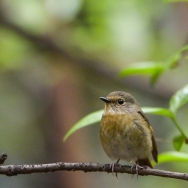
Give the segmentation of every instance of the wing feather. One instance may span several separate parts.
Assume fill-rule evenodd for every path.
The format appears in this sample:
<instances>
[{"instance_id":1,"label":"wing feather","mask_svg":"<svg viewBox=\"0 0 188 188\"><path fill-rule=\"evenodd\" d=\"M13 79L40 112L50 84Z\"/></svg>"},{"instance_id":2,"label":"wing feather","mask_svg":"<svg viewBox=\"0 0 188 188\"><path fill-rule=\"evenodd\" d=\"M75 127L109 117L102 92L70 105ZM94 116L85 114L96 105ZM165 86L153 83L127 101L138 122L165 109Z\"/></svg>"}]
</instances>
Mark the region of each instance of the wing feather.
<instances>
[{"instance_id":1,"label":"wing feather","mask_svg":"<svg viewBox=\"0 0 188 188\"><path fill-rule=\"evenodd\" d=\"M151 135L152 143L152 154L153 158L156 163L158 162L158 151L156 142L154 137L154 133L152 128L147 118L143 112L142 111L138 111L138 112L144 119L147 123L149 130L150 128L151 133L152 137Z\"/></svg>"}]
</instances>

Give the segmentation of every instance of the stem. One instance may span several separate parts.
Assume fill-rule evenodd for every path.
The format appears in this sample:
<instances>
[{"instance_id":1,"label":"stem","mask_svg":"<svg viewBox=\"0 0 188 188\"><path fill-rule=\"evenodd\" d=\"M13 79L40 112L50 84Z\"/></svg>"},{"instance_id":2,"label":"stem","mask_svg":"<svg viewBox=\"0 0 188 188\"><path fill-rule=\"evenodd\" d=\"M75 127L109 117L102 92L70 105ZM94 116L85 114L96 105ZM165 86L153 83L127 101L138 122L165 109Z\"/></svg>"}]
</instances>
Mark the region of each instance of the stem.
<instances>
[{"instance_id":1,"label":"stem","mask_svg":"<svg viewBox=\"0 0 188 188\"><path fill-rule=\"evenodd\" d=\"M180 132L185 138L186 140L187 138L187 137L183 130L182 129L179 123L178 123L176 118L175 115L172 117L172 120L175 124L177 128Z\"/></svg>"}]
</instances>

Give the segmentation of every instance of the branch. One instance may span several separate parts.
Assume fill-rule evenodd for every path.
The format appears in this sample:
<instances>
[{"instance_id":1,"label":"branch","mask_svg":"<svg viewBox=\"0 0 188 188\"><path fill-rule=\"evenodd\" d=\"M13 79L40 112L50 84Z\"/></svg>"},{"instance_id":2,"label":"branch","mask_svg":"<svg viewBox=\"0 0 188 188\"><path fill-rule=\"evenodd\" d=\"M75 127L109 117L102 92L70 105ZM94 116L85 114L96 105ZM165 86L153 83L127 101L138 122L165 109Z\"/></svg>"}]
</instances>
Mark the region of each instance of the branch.
<instances>
[{"instance_id":1,"label":"branch","mask_svg":"<svg viewBox=\"0 0 188 188\"><path fill-rule=\"evenodd\" d=\"M117 78L117 76L120 70L111 65L111 63L95 60L88 58L88 56L82 52L77 49L74 49L69 46L68 48L63 42L59 45L59 41L54 41L53 37L40 35L35 34L15 24L9 19L7 18L6 14L2 12L0 7L0 25L5 27L9 29L17 34L23 38L24 38L34 44L36 48L41 48L39 49L45 50L49 52L52 52L68 60L71 65L81 67L91 74L93 74L95 78L98 77L114 83L120 86L130 86L128 87L133 88L138 87L141 91L146 92L146 91L150 93L154 96L159 96L165 98L171 96L173 92L169 90L170 89L164 91L164 87L158 88L157 92L146 86L143 82L141 83L138 79L134 79L126 78L126 81L125 79L120 82Z\"/></svg>"},{"instance_id":2,"label":"branch","mask_svg":"<svg viewBox=\"0 0 188 188\"><path fill-rule=\"evenodd\" d=\"M103 77L107 76L114 80L117 74L118 70L114 71L114 66L113 68L108 65L109 66L101 66L107 64L103 62L99 62L91 59L86 58L83 56L81 51L77 52L71 48L66 46L66 45L62 43L59 46L59 43L49 36L38 35L31 32L15 24L10 20L1 12L0 13L0 25L10 29L12 31L29 41L35 45L35 47L40 48L40 49L55 53L59 55L68 60L70 64L82 66L82 68L84 68L89 71Z\"/></svg>"},{"instance_id":3,"label":"branch","mask_svg":"<svg viewBox=\"0 0 188 188\"><path fill-rule=\"evenodd\" d=\"M0 166L0 174L6 175L9 176L14 176L20 174L25 174L49 172L62 171L73 171L94 172L106 172L111 173L111 165L109 164L88 163L71 163L55 162L57 163L41 164L37 164L27 165L29 164L21 165L12 165ZM140 175L145 176L149 175L170 178L186 180L188 181L188 174L175 172L161 170L157 169L144 168L142 169L138 169L139 176ZM133 167L133 171L131 170L131 166L125 165L115 165L114 170L115 173L121 173L136 174L136 172L134 168Z\"/></svg>"}]
</instances>

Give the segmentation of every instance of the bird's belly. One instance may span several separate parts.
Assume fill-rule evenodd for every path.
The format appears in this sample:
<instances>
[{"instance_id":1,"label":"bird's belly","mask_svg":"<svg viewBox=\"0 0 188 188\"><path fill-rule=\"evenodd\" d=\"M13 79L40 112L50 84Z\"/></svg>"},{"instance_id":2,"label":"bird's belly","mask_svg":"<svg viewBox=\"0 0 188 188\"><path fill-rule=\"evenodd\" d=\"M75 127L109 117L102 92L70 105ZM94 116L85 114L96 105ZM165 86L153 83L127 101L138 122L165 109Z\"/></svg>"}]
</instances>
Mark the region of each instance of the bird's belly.
<instances>
[{"instance_id":1,"label":"bird's belly","mask_svg":"<svg viewBox=\"0 0 188 188\"><path fill-rule=\"evenodd\" d=\"M116 121L113 121L113 117L108 118L104 117L102 118L104 118L101 125L100 132L100 137L101 143L105 151L110 158L114 160L119 159L125 160L129 162L130 161L135 161L138 159L143 159L149 157L150 153L151 153L152 147L151 134L148 129L145 129L137 125L133 120L131 121L126 121L122 122L120 119L123 117L119 117L119 121L116 117Z\"/></svg>"}]
</instances>

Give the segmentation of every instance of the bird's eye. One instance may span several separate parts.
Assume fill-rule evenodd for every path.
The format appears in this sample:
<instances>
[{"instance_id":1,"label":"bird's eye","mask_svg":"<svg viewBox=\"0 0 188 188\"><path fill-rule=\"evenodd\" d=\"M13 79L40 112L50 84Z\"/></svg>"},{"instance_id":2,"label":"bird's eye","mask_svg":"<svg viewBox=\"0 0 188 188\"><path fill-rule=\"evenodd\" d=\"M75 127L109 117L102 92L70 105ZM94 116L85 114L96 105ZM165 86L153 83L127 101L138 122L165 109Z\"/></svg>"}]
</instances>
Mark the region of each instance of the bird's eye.
<instances>
[{"instance_id":1,"label":"bird's eye","mask_svg":"<svg viewBox=\"0 0 188 188\"><path fill-rule=\"evenodd\" d=\"M118 104L122 105L123 103L124 105L124 100L120 99L118 100Z\"/></svg>"}]
</instances>

